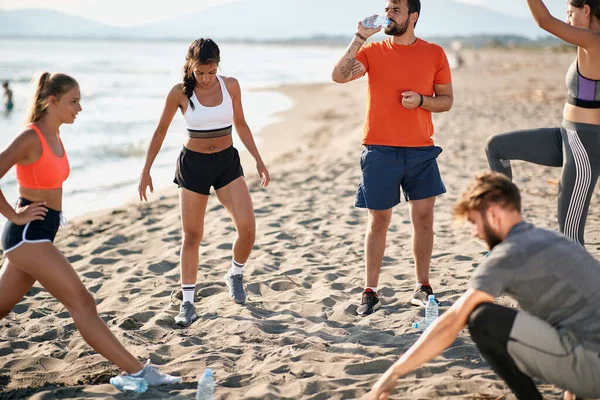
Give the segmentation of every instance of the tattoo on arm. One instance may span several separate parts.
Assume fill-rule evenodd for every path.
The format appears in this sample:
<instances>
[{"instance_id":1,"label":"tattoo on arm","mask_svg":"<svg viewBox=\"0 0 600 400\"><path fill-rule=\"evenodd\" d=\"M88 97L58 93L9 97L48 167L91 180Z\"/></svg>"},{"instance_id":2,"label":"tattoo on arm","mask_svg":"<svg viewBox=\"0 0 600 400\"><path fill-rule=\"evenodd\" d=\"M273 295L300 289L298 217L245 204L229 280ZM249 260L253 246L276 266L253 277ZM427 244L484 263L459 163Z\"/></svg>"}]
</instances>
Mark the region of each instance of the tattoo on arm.
<instances>
[{"instance_id":1,"label":"tattoo on arm","mask_svg":"<svg viewBox=\"0 0 600 400\"><path fill-rule=\"evenodd\" d=\"M347 79L349 77L353 78L358 75L359 75L361 71L361 67L360 63L356 62L356 54L358 50L362 45L362 42L355 40L351 45L347 52L347 54L344 58L344 61L341 67L340 72L343 78Z\"/></svg>"}]
</instances>

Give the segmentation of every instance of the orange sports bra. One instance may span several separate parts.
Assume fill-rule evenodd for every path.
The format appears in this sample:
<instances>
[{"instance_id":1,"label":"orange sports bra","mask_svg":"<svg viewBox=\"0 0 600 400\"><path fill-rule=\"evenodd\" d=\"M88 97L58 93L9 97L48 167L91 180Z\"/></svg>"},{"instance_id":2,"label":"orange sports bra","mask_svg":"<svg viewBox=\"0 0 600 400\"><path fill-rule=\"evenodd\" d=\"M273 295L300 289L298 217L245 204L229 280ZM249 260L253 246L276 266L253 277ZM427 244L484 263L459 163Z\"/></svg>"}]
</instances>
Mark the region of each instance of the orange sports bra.
<instances>
[{"instance_id":1,"label":"orange sports bra","mask_svg":"<svg viewBox=\"0 0 600 400\"><path fill-rule=\"evenodd\" d=\"M35 131L40 141L42 148L42 154L38 160L28 165L16 165L16 173L19 186L32 189L52 189L61 188L63 183L69 175L70 171L70 167L66 152L59 136L59 140L63 149L63 157L57 157L52 151L38 127L31 123L28 127Z\"/></svg>"}]
</instances>

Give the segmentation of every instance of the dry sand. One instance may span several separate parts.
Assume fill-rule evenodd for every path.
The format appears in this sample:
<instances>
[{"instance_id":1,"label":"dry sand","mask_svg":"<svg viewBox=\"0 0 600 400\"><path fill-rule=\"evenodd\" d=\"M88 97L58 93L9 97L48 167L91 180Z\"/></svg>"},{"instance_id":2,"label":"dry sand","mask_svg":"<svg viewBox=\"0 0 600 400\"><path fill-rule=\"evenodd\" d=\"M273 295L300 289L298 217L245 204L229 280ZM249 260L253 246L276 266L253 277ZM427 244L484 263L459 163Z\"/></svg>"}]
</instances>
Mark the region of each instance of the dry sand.
<instances>
[{"instance_id":1,"label":"dry sand","mask_svg":"<svg viewBox=\"0 0 600 400\"><path fill-rule=\"evenodd\" d=\"M156 194L148 204L135 203L78 218L60 232L56 241L96 298L100 315L134 354L162 366L162 370L184 377L184 383L139 394L122 394L107 382L117 369L86 346L64 307L36 285L0 326L0 399L66 399L85 398L192 399L198 378L206 366L215 369L218 399L347 399L362 397L376 380L419 336L410 323L423 317L423 311L408 305L414 282L407 207L403 203L395 209L380 284L383 309L364 319L354 315L363 285L363 240L367 212L352 207L359 176L360 141L367 81L363 80L345 85L327 84L279 88L296 102L292 109L280 115L281 121L259 133L264 139L261 150L274 180L267 190L259 188L252 161L243 159L257 215L257 241L245 270L249 301L242 307L231 302L221 275L229 268L234 228L226 212L212 195L208 208L198 279L200 319L188 329L177 329L172 321L180 302L170 296L179 286L178 256L181 237L176 190ZM475 173L488 168L483 148L487 136L507 130L559 125L566 93L563 77L574 54L496 50L466 53L466 66L454 72L456 102L451 112L435 116L436 143L445 149L438 160L448 192L437 200L431 283L442 300L441 312L457 300L486 250L470 238L467 226L453 226L449 212L455 200ZM400 380L392 399L514 399L507 388L481 358L465 330L449 349L431 362ZM556 195L560 169L514 162L514 176L524 195L524 217L540 226L556 229ZM587 248L597 257L600 251L599 191L595 191L587 225ZM545 398L559 399L561 391L550 385L541 385ZM501 304L512 304L508 298L500 298Z\"/></svg>"}]
</instances>

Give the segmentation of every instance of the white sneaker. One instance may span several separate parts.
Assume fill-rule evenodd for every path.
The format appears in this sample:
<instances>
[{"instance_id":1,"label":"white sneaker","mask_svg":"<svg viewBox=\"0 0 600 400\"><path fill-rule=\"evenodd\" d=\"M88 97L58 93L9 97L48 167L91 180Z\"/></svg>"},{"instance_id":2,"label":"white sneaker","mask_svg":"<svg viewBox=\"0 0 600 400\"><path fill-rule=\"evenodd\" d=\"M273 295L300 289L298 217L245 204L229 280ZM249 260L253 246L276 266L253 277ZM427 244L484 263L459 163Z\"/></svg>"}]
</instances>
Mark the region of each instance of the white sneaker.
<instances>
[{"instance_id":1,"label":"white sneaker","mask_svg":"<svg viewBox=\"0 0 600 400\"><path fill-rule=\"evenodd\" d=\"M182 378L162 373L158 369L158 368L152 365L150 359L148 359L143 369L141 374L133 376L139 378L144 378L147 382L149 386L157 386L182 382Z\"/></svg>"}]
</instances>

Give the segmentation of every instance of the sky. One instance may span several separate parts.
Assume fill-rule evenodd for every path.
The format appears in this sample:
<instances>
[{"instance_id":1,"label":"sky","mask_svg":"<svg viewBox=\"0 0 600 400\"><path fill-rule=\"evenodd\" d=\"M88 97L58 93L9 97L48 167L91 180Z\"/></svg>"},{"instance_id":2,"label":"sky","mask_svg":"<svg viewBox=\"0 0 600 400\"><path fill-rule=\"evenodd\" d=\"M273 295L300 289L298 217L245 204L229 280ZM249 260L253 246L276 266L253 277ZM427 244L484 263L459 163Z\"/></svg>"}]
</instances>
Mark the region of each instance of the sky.
<instances>
[{"instance_id":1,"label":"sky","mask_svg":"<svg viewBox=\"0 0 600 400\"><path fill-rule=\"evenodd\" d=\"M51 9L73 15L84 17L110 25L123 27L139 25L145 23L172 18L192 12L196 12L208 7L227 2L242 1L245 0L170 0L166 1L130 0L0 0L0 9L5 10L28 9ZM510 15L529 16L526 0L455 0L467 3L481 5ZM544 2L555 16L561 19L566 16L566 0L545 0ZM428 0L423 0L424 7Z\"/></svg>"}]
</instances>

